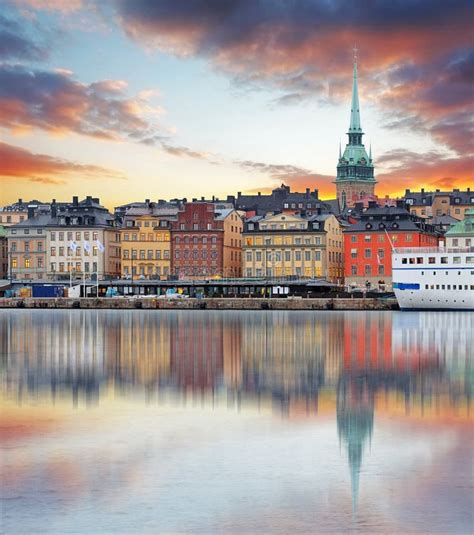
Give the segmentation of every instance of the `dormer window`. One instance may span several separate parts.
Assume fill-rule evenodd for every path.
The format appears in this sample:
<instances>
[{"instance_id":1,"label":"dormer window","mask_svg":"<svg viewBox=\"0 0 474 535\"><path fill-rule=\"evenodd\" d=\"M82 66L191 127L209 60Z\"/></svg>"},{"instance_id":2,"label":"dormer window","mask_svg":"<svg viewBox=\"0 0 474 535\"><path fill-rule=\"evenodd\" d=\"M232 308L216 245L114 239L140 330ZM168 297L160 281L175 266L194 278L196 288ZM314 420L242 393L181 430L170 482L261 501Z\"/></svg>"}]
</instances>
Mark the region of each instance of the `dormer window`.
<instances>
[{"instance_id":1,"label":"dormer window","mask_svg":"<svg viewBox=\"0 0 474 535\"><path fill-rule=\"evenodd\" d=\"M253 223L249 223L248 226L248 230L254 230L254 225Z\"/></svg>"},{"instance_id":2,"label":"dormer window","mask_svg":"<svg viewBox=\"0 0 474 535\"><path fill-rule=\"evenodd\" d=\"M454 200L455 204L459 204L461 200L459 197L456 197Z\"/></svg>"}]
</instances>

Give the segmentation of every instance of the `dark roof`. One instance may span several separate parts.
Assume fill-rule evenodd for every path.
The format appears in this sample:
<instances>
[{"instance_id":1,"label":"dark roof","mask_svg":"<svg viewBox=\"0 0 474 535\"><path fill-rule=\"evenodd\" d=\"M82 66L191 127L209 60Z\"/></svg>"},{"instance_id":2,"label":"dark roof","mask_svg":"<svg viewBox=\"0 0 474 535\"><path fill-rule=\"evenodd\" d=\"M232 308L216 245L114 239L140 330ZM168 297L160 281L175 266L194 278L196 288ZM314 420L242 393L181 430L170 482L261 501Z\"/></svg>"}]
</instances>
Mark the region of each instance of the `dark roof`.
<instances>
[{"instance_id":1,"label":"dark roof","mask_svg":"<svg viewBox=\"0 0 474 535\"><path fill-rule=\"evenodd\" d=\"M414 192L407 189L403 198L406 200L411 199L412 201L411 206L431 206L433 203L436 196L449 196L450 201L450 205L459 204L463 205L472 204L471 199L474 199L474 191L471 191L470 188L464 191L459 190L445 191L438 190L432 191L426 191L422 190L418 192ZM455 203L455 199L459 199L459 201Z\"/></svg>"},{"instance_id":2,"label":"dark roof","mask_svg":"<svg viewBox=\"0 0 474 535\"><path fill-rule=\"evenodd\" d=\"M398 206L378 206L376 207L370 207L360 214L360 219L355 223L348 227L344 232L359 232L382 231L386 229L390 231L420 231L432 233L437 233L435 227L424 220L412 214L407 210Z\"/></svg>"}]
</instances>

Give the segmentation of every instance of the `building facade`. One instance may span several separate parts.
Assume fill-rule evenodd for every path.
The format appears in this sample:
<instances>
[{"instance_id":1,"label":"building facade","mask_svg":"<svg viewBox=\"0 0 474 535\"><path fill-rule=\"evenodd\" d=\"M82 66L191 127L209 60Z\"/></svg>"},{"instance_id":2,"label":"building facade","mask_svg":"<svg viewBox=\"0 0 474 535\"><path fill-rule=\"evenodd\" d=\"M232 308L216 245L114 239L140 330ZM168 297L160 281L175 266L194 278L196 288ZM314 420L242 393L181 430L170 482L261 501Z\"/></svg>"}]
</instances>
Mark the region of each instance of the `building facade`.
<instances>
[{"instance_id":1,"label":"building facade","mask_svg":"<svg viewBox=\"0 0 474 535\"><path fill-rule=\"evenodd\" d=\"M452 227L445 233L446 245L447 249L456 248L465 248L470 250L474 250L474 208L471 208L466 211L464 219Z\"/></svg>"},{"instance_id":2,"label":"building facade","mask_svg":"<svg viewBox=\"0 0 474 535\"><path fill-rule=\"evenodd\" d=\"M469 187L464 191L455 188L451 191L442 191L438 189L434 191L426 191L423 187L418 193L409 189L405 190L405 194L403 199L408 206L411 212L419 217L430 220L445 216L450 216L459 221L463 219L469 209L474 208L474 192Z\"/></svg>"},{"instance_id":3,"label":"building facade","mask_svg":"<svg viewBox=\"0 0 474 535\"><path fill-rule=\"evenodd\" d=\"M9 274L8 271L8 244L6 228L0 225L0 279L7 279Z\"/></svg>"},{"instance_id":4,"label":"building facade","mask_svg":"<svg viewBox=\"0 0 474 535\"><path fill-rule=\"evenodd\" d=\"M255 217L248 220L245 225L243 237L243 277L306 277L311 278L332 276L333 280L342 275L343 249L343 235L338 221L334 215L316 216L305 218L297 214L283 213L269 215L265 217Z\"/></svg>"},{"instance_id":5,"label":"building facade","mask_svg":"<svg viewBox=\"0 0 474 535\"><path fill-rule=\"evenodd\" d=\"M241 277L243 221L239 214L232 208L218 211L213 203L203 202L187 203L178 211L176 221L172 221L172 275L178 279L191 278L224 277Z\"/></svg>"},{"instance_id":6,"label":"building facade","mask_svg":"<svg viewBox=\"0 0 474 535\"><path fill-rule=\"evenodd\" d=\"M167 279L171 273L171 222L177 218L178 206L161 206L147 201L143 207L132 207L125 213L121 230L122 260L122 277L132 279L136 277L154 279Z\"/></svg>"},{"instance_id":7,"label":"building facade","mask_svg":"<svg viewBox=\"0 0 474 535\"><path fill-rule=\"evenodd\" d=\"M47 225L48 274L51 279L63 278L66 274L75 278L96 276L100 279L115 278L121 275L121 252L120 229L116 227L113 216L101 205L99 199L88 196L81 202L75 195L71 204L57 206L52 202L50 219Z\"/></svg>"},{"instance_id":8,"label":"building facade","mask_svg":"<svg viewBox=\"0 0 474 535\"><path fill-rule=\"evenodd\" d=\"M47 259L47 237L46 226L50 219L49 215L41 215L35 216L30 212L30 217L18 223L7 228L8 249L9 261L9 272L8 277L12 280L26 281L45 280L47 277L48 266Z\"/></svg>"},{"instance_id":9,"label":"building facade","mask_svg":"<svg viewBox=\"0 0 474 535\"><path fill-rule=\"evenodd\" d=\"M437 247L439 234L435 231L434 227L409 212L406 208L403 201L397 201L397 207L384 206L380 207L374 202L369 202L369 208L361 213L359 220L344 231L345 279L345 284L350 287L363 289L378 288L388 290L392 289L392 271L391 254L393 248L412 247Z\"/></svg>"},{"instance_id":10,"label":"building facade","mask_svg":"<svg viewBox=\"0 0 474 535\"><path fill-rule=\"evenodd\" d=\"M348 136L348 142L342 155L339 149L339 158L337 168L337 176L335 181L337 193L337 197L341 210L353 206L355 202L367 196L373 196L376 182L374 176L374 168L371 151L367 154L362 138L364 134L361 125L358 90L357 63L354 62L352 95L350 121Z\"/></svg>"}]
</instances>

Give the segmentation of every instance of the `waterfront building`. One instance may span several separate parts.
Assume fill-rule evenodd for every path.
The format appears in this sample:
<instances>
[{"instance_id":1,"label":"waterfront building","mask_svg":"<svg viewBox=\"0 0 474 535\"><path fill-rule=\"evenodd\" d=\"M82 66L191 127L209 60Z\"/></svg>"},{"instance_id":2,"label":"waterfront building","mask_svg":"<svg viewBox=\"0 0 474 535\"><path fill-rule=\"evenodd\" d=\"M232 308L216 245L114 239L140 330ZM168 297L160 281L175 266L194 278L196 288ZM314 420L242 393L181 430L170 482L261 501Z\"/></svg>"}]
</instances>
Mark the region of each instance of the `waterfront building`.
<instances>
[{"instance_id":1,"label":"waterfront building","mask_svg":"<svg viewBox=\"0 0 474 535\"><path fill-rule=\"evenodd\" d=\"M464 219L453 226L445 233L446 242L446 246L448 249L455 248L465 248L473 250L474 246L474 208L466 209Z\"/></svg>"},{"instance_id":2,"label":"waterfront building","mask_svg":"<svg viewBox=\"0 0 474 535\"><path fill-rule=\"evenodd\" d=\"M369 208L361 213L358 221L344 231L344 248L345 284L352 287L368 288L378 288L388 290L392 288L392 267L391 252L394 247L430 247L437 246L439 236L434 227L422 219L412 214L406 208L403 201L399 200L395 207L387 206L380 207L374 202L369 202Z\"/></svg>"},{"instance_id":3,"label":"waterfront building","mask_svg":"<svg viewBox=\"0 0 474 535\"><path fill-rule=\"evenodd\" d=\"M371 151L367 154L362 138L364 134L362 130L359 105L358 84L357 62L354 60L352 95L350 119L349 131L347 132L348 138L348 142L343 153L339 147L339 158L337 168L337 176L335 181L337 193L337 197L341 210L347 207L353 206L355 202L368 196L373 196L376 182L374 175L374 168Z\"/></svg>"},{"instance_id":4,"label":"waterfront building","mask_svg":"<svg viewBox=\"0 0 474 535\"><path fill-rule=\"evenodd\" d=\"M241 217L235 209L231 208L218 210L213 203L203 202L187 203L178 211L176 220L172 222L172 274L178 278L237 277L241 276L243 222Z\"/></svg>"},{"instance_id":5,"label":"waterfront building","mask_svg":"<svg viewBox=\"0 0 474 535\"><path fill-rule=\"evenodd\" d=\"M255 217L248 220L245 225L243 237L243 273L245 277L324 277L335 281L342 277L343 255L343 240L342 227L334 215L317 215L306 218L298 214L285 212L276 214L270 214L265 217Z\"/></svg>"},{"instance_id":6,"label":"waterfront building","mask_svg":"<svg viewBox=\"0 0 474 535\"><path fill-rule=\"evenodd\" d=\"M227 200L233 204L236 210L242 211L246 213L249 218L257 215L263 216L271 212L297 211L308 216L323 213L333 213L337 215L339 212L339 205L337 200L323 200L319 198L318 188L311 191L308 187L304 193L292 192L289 185L281 184L281 186L272 190L271 194L263 194L260 192L254 195L243 195L240 191L236 196L228 196Z\"/></svg>"},{"instance_id":7,"label":"waterfront building","mask_svg":"<svg viewBox=\"0 0 474 535\"><path fill-rule=\"evenodd\" d=\"M81 201L74 195L72 203L58 207L53 203L51 207L51 215L47 227L48 268L51 277L56 278L71 270L75 276L88 276L95 274L99 279L119 277L121 272L121 254L120 229L116 226L114 218L100 203L100 199L89 196Z\"/></svg>"},{"instance_id":8,"label":"waterfront building","mask_svg":"<svg viewBox=\"0 0 474 535\"><path fill-rule=\"evenodd\" d=\"M409 207L410 211L419 217L425 218L429 220L436 217L445 216L450 216L458 220L462 220L468 210L474 207L474 192L469 187L464 191L457 189L450 191L442 191L438 189L434 191L427 191L423 188L418 192L413 191L406 189L403 199Z\"/></svg>"},{"instance_id":9,"label":"waterfront building","mask_svg":"<svg viewBox=\"0 0 474 535\"><path fill-rule=\"evenodd\" d=\"M132 278L167 279L171 273L171 222L177 218L178 206L165 203L152 203L147 199L143 205L129 208L123 217L121 232L122 260L122 278Z\"/></svg>"},{"instance_id":10,"label":"waterfront building","mask_svg":"<svg viewBox=\"0 0 474 535\"><path fill-rule=\"evenodd\" d=\"M8 249L9 261L9 278L12 280L27 280L31 281L40 280L45 280L47 277L47 249L46 226L50 220L50 215L44 214L35 216L32 208L27 212L28 218L7 228Z\"/></svg>"},{"instance_id":11,"label":"waterfront building","mask_svg":"<svg viewBox=\"0 0 474 535\"><path fill-rule=\"evenodd\" d=\"M6 279L8 276L8 256L7 235L6 230L4 226L0 225L0 279Z\"/></svg>"}]
</instances>

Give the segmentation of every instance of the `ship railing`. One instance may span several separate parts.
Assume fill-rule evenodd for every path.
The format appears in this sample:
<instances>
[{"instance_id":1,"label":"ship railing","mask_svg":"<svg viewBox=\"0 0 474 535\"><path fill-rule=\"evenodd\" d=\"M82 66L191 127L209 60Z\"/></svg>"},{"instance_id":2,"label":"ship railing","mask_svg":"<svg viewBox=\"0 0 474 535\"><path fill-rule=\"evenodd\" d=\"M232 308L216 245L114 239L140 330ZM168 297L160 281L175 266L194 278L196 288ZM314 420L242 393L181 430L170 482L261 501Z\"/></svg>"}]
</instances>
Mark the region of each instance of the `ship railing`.
<instances>
[{"instance_id":1,"label":"ship railing","mask_svg":"<svg viewBox=\"0 0 474 535\"><path fill-rule=\"evenodd\" d=\"M413 247L409 248L393 248L393 254L412 254L447 253L465 253L474 252L474 247L456 247L452 248L442 247Z\"/></svg>"}]
</instances>

